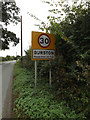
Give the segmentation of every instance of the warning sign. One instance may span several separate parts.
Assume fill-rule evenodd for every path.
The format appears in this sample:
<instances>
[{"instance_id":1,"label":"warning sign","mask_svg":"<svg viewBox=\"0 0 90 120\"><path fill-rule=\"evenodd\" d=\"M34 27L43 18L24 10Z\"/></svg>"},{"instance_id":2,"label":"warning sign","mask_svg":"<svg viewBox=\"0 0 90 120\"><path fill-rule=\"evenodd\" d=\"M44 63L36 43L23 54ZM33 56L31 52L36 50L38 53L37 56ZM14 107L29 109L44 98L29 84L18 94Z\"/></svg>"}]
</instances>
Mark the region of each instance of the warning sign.
<instances>
[{"instance_id":1,"label":"warning sign","mask_svg":"<svg viewBox=\"0 0 90 120\"><path fill-rule=\"evenodd\" d=\"M31 59L34 60L50 60L54 58L55 58L55 39L54 34L50 34L39 32L34 32L33 30L32 34L32 38L31 49Z\"/></svg>"}]
</instances>

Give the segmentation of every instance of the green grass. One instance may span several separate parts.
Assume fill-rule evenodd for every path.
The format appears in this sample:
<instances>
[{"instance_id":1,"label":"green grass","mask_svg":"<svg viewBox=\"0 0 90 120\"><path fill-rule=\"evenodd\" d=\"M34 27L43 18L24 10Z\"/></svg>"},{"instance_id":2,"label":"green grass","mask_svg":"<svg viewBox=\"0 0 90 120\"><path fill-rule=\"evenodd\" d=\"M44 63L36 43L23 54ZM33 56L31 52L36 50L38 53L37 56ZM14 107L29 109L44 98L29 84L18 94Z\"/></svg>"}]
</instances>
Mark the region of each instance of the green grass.
<instances>
[{"instance_id":1,"label":"green grass","mask_svg":"<svg viewBox=\"0 0 90 120\"><path fill-rule=\"evenodd\" d=\"M72 118L72 120L77 118L77 115L76 115L74 110L71 110L69 106L67 105L65 101L60 101L58 102L55 100L53 92L49 85L47 81L49 80L42 79L38 79L38 82L37 87L35 90L34 83L34 73L31 71L26 70L28 69L22 68L20 66L18 62L15 66L14 74L14 78L13 83L14 81L13 88L13 93L16 98L14 100L14 106L13 110L16 115L17 118L28 118L36 120L38 117L40 120L49 119L50 120L54 119L56 120L61 118L65 119Z\"/></svg>"}]
</instances>

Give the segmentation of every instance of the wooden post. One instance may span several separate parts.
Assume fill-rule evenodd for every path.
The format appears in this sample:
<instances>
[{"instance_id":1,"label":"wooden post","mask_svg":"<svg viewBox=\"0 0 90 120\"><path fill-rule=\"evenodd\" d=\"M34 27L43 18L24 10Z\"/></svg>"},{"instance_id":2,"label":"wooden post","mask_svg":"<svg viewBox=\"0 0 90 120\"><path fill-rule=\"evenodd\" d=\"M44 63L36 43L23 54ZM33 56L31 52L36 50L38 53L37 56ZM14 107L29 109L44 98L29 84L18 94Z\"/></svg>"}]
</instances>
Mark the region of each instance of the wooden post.
<instances>
[{"instance_id":1,"label":"wooden post","mask_svg":"<svg viewBox=\"0 0 90 120\"><path fill-rule=\"evenodd\" d=\"M22 55L23 57L22 53L23 54L22 50L23 52L22 43L22 15L21 18L21 63L22 61Z\"/></svg>"},{"instance_id":2,"label":"wooden post","mask_svg":"<svg viewBox=\"0 0 90 120\"><path fill-rule=\"evenodd\" d=\"M17 61L17 51L16 53L16 63Z\"/></svg>"}]
</instances>

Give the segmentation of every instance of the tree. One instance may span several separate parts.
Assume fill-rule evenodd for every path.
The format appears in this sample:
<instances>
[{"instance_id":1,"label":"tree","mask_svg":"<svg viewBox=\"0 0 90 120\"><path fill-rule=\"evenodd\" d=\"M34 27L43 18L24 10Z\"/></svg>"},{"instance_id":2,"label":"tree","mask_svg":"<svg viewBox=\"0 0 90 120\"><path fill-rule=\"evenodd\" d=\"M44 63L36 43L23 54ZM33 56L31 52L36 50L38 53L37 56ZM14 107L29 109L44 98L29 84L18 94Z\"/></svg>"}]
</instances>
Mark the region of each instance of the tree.
<instances>
[{"instance_id":1,"label":"tree","mask_svg":"<svg viewBox=\"0 0 90 120\"><path fill-rule=\"evenodd\" d=\"M77 6L72 8L72 10L67 13L67 16L65 20L65 23L69 23L69 26L71 26L69 29L70 30L67 30L68 28L65 30L65 33L68 35L68 31L71 31L69 33L70 33L68 37L70 38L70 42L71 40L77 48L79 54L78 55L78 60L81 60L85 62L85 60L87 64L90 65L90 56L89 58L90 50L90 43L89 45L90 37L90 28L89 30L90 26L90 2L87 2L83 4L82 2L81 4ZM64 24L63 23L63 27L66 28Z\"/></svg>"},{"instance_id":2,"label":"tree","mask_svg":"<svg viewBox=\"0 0 90 120\"><path fill-rule=\"evenodd\" d=\"M16 46L19 42L19 38L17 38L15 33L12 32L7 30L7 24L8 26L10 23L17 24L19 21L20 23L19 11L21 10L16 6L16 2L15 1L11 2L9 1L11 0L8 0L8 3L6 0L2 0L2 2L0 2L1 5L2 3L2 20L1 21L6 27L2 26L2 28L0 28L2 30L1 41L2 46L2 50L9 49L9 45L11 41L12 42L14 43L12 44Z\"/></svg>"},{"instance_id":3,"label":"tree","mask_svg":"<svg viewBox=\"0 0 90 120\"><path fill-rule=\"evenodd\" d=\"M90 2L87 2L83 0L81 0L81 3L79 4L76 2L74 2L72 6L69 6L69 4L62 2L53 3L53 0L50 1L52 2L44 1L44 2L50 4L48 5L53 6L53 9L49 10L52 13L51 16L48 16L48 23L41 22L41 24L37 26L43 31L47 30L46 31L46 32L55 34L56 42L56 57L55 59L51 61L51 65L46 61L40 61L40 65L39 70L40 76L38 77L46 76L44 77L48 76L48 69L51 68L52 70L52 87L55 94L55 98L59 101L63 101L65 100L72 110L76 113L78 117L76 118L81 119L85 118L89 119L89 87L90 81L89 81L90 61L90 43L89 45L90 37ZM30 66L27 66L30 68L31 64ZM75 1L76 1L77 0L72 0Z\"/></svg>"},{"instance_id":4,"label":"tree","mask_svg":"<svg viewBox=\"0 0 90 120\"><path fill-rule=\"evenodd\" d=\"M49 10L49 11L54 13L54 17L52 16L48 16L49 23L48 25L43 22L42 21L42 26L40 25L38 26L42 29L40 30L46 30L46 32L53 33L55 34L56 40L56 58L52 61L52 65L51 66L46 63L46 61L42 64L39 72L42 73L39 75L46 76L47 71L44 70L51 67L52 69L53 76L52 77L52 83L54 87L54 90L56 98L60 98L61 100L65 99L70 106L70 107L75 110L80 119L85 118L89 118L88 106L89 102L89 83L90 59L90 43L89 45L90 37L90 2L81 2L78 6L76 1L72 7L67 4L61 4L59 1L57 5L56 3L55 6L59 6L60 9L62 6L62 10L54 8L55 9ZM61 17L62 12L65 16L60 21L59 17ZM46 2L52 6L54 5L49 2Z\"/></svg>"}]
</instances>

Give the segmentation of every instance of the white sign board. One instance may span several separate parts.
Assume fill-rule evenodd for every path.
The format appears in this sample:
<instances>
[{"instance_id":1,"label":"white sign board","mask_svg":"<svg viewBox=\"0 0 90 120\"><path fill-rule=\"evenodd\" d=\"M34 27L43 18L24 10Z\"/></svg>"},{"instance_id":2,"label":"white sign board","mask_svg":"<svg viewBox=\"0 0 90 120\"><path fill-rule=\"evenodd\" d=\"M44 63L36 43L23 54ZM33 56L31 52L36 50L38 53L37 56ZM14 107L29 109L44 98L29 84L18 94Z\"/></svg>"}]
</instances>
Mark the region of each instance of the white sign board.
<instances>
[{"instance_id":1,"label":"white sign board","mask_svg":"<svg viewBox=\"0 0 90 120\"><path fill-rule=\"evenodd\" d=\"M38 59L42 58L40 59L49 58L54 58L55 54L55 51L53 50L45 50L37 49L33 49L33 57L34 59Z\"/></svg>"}]
</instances>

